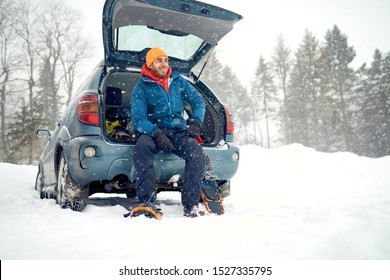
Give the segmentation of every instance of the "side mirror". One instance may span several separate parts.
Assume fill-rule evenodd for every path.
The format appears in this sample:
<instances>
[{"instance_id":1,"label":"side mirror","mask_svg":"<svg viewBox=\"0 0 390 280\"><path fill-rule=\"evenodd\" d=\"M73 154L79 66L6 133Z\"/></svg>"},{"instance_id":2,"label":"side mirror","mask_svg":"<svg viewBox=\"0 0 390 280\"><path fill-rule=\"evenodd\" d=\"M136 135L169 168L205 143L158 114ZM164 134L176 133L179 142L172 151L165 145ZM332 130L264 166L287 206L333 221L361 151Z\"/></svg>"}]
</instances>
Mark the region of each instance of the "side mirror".
<instances>
[{"instance_id":1,"label":"side mirror","mask_svg":"<svg viewBox=\"0 0 390 280\"><path fill-rule=\"evenodd\" d=\"M39 128L39 130L38 128L36 134L38 138L42 138L46 139L50 141L51 139L51 132L47 129L43 129Z\"/></svg>"}]
</instances>

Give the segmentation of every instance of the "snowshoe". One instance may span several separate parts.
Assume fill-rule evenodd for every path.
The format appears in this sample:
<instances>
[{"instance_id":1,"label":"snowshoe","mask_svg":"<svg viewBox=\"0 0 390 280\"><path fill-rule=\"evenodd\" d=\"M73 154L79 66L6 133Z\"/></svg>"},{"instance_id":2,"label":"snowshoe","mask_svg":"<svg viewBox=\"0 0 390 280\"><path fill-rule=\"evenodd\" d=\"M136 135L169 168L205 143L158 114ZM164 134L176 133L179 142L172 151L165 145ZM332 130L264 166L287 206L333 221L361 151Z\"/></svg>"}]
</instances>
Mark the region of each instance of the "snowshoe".
<instances>
[{"instance_id":1,"label":"snowshoe","mask_svg":"<svg viewBox=\"0 0 390 280\"><path fill-rule=\"evenodd\" d=\"M148 218L153 218L159 220L161 220L163 213L162 213L160 208L157 207L153 204L149 203L147 204L142 204L138 206L133 208L129 213L125 214L124 215L125 218L129 217L130 218L137 217L142 215Z\"/></svg>"},{"instance_id":2,"label":"snowshoe","mask_svg":"<svg viewBox=\"0 0 390 280\"><path fill-rule=\"evenodd\" d=\"M201 192L200 196L203 203L207 212L219 215L223 215L225 211L222 202L222 197L220 193L218 184L217 183L217 176L214 174L209 156L205 154L207 165L207 169L203 177L201 184Z\"/></svg>"},{"instance_id":3,"label":"snowshoe","mask_svg":"<svg viewBox=\"0 0 390 280\"><path fill-rule=\"evenodd\" d=\"M222 202L222 198L218 189L217 186L210 186L210 185L209 181L207 184L202 184L201 197L201 199L204 205L207 212L215 214L220 215L224 214L225 211Z\"/></svg>"}]
</instances>

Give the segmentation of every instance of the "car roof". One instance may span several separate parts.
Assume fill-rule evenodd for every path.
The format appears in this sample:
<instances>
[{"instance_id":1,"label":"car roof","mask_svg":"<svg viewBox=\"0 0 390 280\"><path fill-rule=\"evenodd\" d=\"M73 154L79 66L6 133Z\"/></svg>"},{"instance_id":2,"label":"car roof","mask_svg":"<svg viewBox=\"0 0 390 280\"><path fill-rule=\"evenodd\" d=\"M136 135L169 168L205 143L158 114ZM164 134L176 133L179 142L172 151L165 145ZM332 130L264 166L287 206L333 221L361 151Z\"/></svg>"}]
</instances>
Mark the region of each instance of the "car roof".
<instances>
[{"instance_id":1,"label":"car roof","mask_svg":"<svg viewBox=\"0 0 390 280\"><path fill-rule=\"evenodd\" d=\"M145 60L146 52L153 47L158 47L166 51L169 57L171 66L187 76L193 67L228 33L232 30L235 23L242 19L241 15L213 5L191 0L106 0L103 11L103 38L105 54L105 63L109 66L136 66L141 67Z\"/></svg>"}]
</instances>

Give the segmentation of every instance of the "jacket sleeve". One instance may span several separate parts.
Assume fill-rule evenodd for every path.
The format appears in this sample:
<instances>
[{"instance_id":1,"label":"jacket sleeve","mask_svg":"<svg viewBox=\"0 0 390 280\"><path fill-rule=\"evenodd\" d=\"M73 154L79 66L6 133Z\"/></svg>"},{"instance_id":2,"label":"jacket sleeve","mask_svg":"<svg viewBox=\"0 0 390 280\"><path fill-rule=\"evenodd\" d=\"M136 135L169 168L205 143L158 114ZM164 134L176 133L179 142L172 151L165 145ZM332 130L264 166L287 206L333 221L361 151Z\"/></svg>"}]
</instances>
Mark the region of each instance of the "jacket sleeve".
<instances>
[{"instance_id":1,"label":"jacket sleeve","mask_svg":"<svg viewBox=\"0 0 390 280\"><path fill-rule=\"evenodd\" d=\"M158 127L152 123L148 120L147 113L147 103L145 90L142 85L142 82L139 82L135 87L132 93L131 102L131 118L135 129L141 133L143 133L151 135Z\"/></svg>"},{"instance_id":2,"label":"jacket sleeve","mask_svg":"<svg viewBox=\"0 0 390 280\"><path fill-rule=\"evenodd\" d=\"M202 97L198 91L186 80L182 78L184 90L184 100L188 102L191 107L192 112L191 117L191 118L199 121L203 123L205 112L205 104Z\"/></svg>"}]
</instances>

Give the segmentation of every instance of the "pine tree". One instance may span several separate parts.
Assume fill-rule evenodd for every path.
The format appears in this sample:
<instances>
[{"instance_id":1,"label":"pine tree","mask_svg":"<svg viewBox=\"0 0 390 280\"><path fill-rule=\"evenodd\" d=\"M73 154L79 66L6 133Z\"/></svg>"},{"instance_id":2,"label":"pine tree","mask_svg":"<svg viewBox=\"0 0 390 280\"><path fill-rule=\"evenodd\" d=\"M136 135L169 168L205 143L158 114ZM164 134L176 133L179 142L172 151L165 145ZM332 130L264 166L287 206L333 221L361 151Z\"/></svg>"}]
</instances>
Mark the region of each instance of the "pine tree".
<instances>
[{"instance_id":1,"label":"pine tree","mask_svg":"<svg viewBox=\"0 0 390 280\"><path fill-rule=\"evenodd\" d=\"M353 69L348 66L353 60L356 54L353 47L348 46L347 36L341 33L338 27L334 25L333 29L327 32L325 38L325 44L322 50L322 58L324 67L323 76L327 80L322 82L323 88L327 90L326 95L331 101L331 105L335 105L335 109L332 113L333 133L335 136L332 140L330 150L341 150L352 151L355 145L354 141L353 130L351 119L356 102L354 99L353 88L356 77Z\"/></svg>"},{"instance_id":2,"label":"pine tree","mask_svg":"<svg viewBox=\"0 0 390 280\"><path fill-rule=\"evenodd\" d=\"M291 75L291 81L289 87L289 118L291 121L292 140L307 146L318 148L320 144L321 126L319 106L321 95L320 86L319 67L318 62L320 53L317 39L313 36L311 32L306 31L302 42L296 53L296 60Z\"/></svg>"},{"instance_id":3,"label":"pine tree","mask_svg":"<svg viewBox=\"0 0 390 280\"><path fill-rule=\"evenodd\" d=\"M263 117L265 122L266 136L267 144L266 142L266 147L271 148L270 135L270 121L275 115L276 110L275 107L277 103L276 92L270 68L263 57L261 55L257 68L256 72L255 79L252 84L252 95L254 98L256 109L256 116L255 121L259 122Z\"/></svg>"},{"instance_id":4,"label":"pine tree","mask_svg":"<svg viewBox=\"0 0 390 280\"><path fill-rule=\"evenodd\" d=\"M369 70L364 62L355 72L357 79L354 86L354 93L356 96L356 107L358 108L352 116L351 122L354 124L354 135L356 135L355 144L353 151L358 154L362 155L366 154L367 148L366 137L367 139L367 132L365 128L363 128L365 125L364 116L365 103L370 91L370 83L368 71Z\"/></svg>"},{"instance_id":5,"label":"pine tree","mask_svg":"<svg viewBox=\"0 0 390 280\"><path fill-rule=\"evenodd\" d=\"M39 82L39 89L37 93L36 102L38 105L46 109L43 112L43 118L49 125L49 129L54 129L58 120L59 116L58 112L63 104L60 99L59 101L60 96L58 94L58 89L53 91L53 77L51 69L51 64L49 60L44 60L40 71Z\"/></svg>"},{"instance_id":6,"label":"pine tree","mask_svg":"<svg viewBox=\"0 0 390 280\"><path fill-rule=\"evenodd\" d=\"M235 137L238 143L248 143L252 141L251 135L248 131L248 126L251 121L252 112L250 111L251 107L251 100L248 96L247 92L231 69L230 67L222 65L215 53L212 53L209 58L206 66L201 76L202 81L209 86L213 90L224 105L228 107L233 116L235 123ZM195 69L196 73L200 71L200 67L205 62L199 64Z\"/></svg>"},{"instance_id":7,"label":"pine tree","mask_svg":"<svg viewBox=\"0 0 390 280\"><path fill-rule=\"evenodd\" d=\"M381 111L382 115L381 128L381 134L379 146L380 150L379 156L390 155L390 52L388 52L384 59L383 67L382 86L380 94L381 96Z\"/></svg>"},{"instance_id":8,"label":"pine tree","mask_svg":"<svg viewBox=\"0 0 390 280\"><path fill-rule=\"evenodd\" d=\"M388 54L383 57L383 54L377 49L374 54L373 61L370 69L367 70L368 76L368 82L364 89L365 89L363 97L362 108L359 115L359 127L358 131L361 139L363 149L360 151L363 155L375 157L385 156L390 154L390 78L390 55Z\"/></svg>"},{"instance_id":9,"label":"pine tree","mask_svg":"<svg viewBox=\"0 0 390 280\"><path fill-rule=\"evenodd\" d=\"M238 143L248 143L252 140L249 132L248 127L253 119L251 98L249 97L245 88L240 82L237 77L229 66L224 66L222 70L222 76L224 81L224 85L223 90L219 90L222 94L224 102L223 102L229 109L233 116L235 123L235 137Z\"/></svg>"},{"instance_id":10,"label":"pine tree","mask_svg":"<svg viewBox=\"0 0 390 280\"><path fill-rule=\"evenodd\" d=\"M281 126L283 131L284 139L284 143L291 143L292 139L291 132L291 128L290 121L288 117L289 105L289 101L287 92L287 88L290 72L292 62L290 57L291 51L287 46L283 36L282 35L277 38L277 44L274 50L274 53L272 57L272 63L273 69L276 74L276 78L278 78L279 83L279 89L283 98L280 114L281 116Z\"/></svg>"},{"instance_id":11,"label":"pine tree","mask_svg":"<svg viewBox=\"0 0 390 280\"><path fill-rule=\"evenodd\" d=\"M31 112L31 107L27 103L23 97L21 103L20 110L16 111L13 115L12 121L6 133L8 141L10 144L7 153L6 157L6 161L11 163L26 164L31 164L29 158L25 156L28 152L30 148L31 135L35 135L35 132L38 127L42 125L47 125L42 117L43 107L35 103L33 107L35 109ZM43 147L43 143L37 140L34 144L33 150L35 153L34 158L38 157L40 152Z\"/></svg>"}]
</instances>

